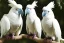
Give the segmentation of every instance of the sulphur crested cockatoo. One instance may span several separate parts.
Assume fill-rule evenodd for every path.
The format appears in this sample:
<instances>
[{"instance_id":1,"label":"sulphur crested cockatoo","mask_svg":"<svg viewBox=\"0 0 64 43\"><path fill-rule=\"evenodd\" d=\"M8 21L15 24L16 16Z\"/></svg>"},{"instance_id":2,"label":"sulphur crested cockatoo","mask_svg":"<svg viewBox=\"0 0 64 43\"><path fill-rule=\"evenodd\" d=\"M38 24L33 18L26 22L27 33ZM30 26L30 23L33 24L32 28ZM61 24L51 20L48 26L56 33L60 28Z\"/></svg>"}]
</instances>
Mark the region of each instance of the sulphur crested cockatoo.
<instances>
[{"instance_id":1,"label":"sulphur crested cockatoo","mask_svg":"<svg viewBox=\"0 0 64 43\"><path fill-rule=\"evenodd\" d=\"M25 13L26 15L27 13L26 22L26 30L28 34L34 34L40 38L41 38L41 24L40 20L36 14L36 12L34 8L36 8L34 7L38 5L36 5L37 1L35 1L31 4L29 4L26 6Z\"/></svg>"},{"instance_id":2,"label":"sulphur crested cockatoo","mask_svg":"<svg viewBox=\"0 0 64 43\"><path fill-rule=\"evenodd\" d=\"M8 0L10 4L8 5L12 7L11 8L8 14L4 15L3 16L1 20L1 37L2 37L9 34L18 35L20 34L22 29L23 23L23 21L21 15L23 14L22 5L18 4L13 0Z\"/></svg>"},{"instance_id":3,"label":"sulphur crested cockatoo","mask_svg":"<svg viewBox=\"0 0 64 43\"><path fill-rule=\"evenodd\" d=\"M49 36L53 38L53 41L55 36L56 41L60 42L61 38L62 40L61 35L61 31L60 26L57 20L56 18L55 20L54 14L52 10L53 7L54 9L54 2L55 1L51 2L46 6L43 7L42 18L43 16L42 23L42 28L45 35L47 38Z\"/></svg>"}]
</instances>

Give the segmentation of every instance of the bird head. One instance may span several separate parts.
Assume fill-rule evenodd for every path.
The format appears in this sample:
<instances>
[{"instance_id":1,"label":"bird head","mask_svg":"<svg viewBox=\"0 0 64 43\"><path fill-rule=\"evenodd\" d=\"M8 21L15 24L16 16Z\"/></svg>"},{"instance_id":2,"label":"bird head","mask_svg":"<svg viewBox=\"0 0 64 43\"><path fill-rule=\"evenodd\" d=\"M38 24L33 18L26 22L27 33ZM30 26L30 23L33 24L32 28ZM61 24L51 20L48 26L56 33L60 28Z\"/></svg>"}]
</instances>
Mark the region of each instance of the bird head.
<instances>
[{"instance_id":1,"label":"bird head","mask_svg":"<svg viewBox=\"0 0 64 43\"><path fill-rule=\"evenodd\" d=\"M9 0L7 1L11 4L8 4L9 6L13 8L14 6L16 10L17 8L18 14L19 14L23 15L24 13L22 7L22 5L21 4L17 4L14 0Z\"/></svg>"},{"instance_id":2,"label":"bird head","mask_svg":"<svg viewBox=\"0 0 64 43\"><path fill-rule=\"evenodd\" d=\"M30 13L31 12L35 13L33 12L35 12L34 8L38 5L36 5L37 1L35 1L31 4L28 4L26 7L25 11L25 15Z\"/></svg>"},{"instance_id":3,"label":"bird head","mask_svg":"<svg viewBox=\"0 0 64 43\"><path fill-rule=\"evenodd\" d=\"M21 13L22 17L24 13L23 11L21 3L20 5L19 3L17 9L19 16Z\"/></svg>"},{"instance_id":4,"label":"bird head","mask_svg":"<svg viewBox=\"0 0 64 43\"><path fill-rule=\"evenodd\" d=\"M55 1L51 2L46 6L43 7L42 17L43 15L43 17L47 16L51 14L53 14L52 8L54 8L54 2Z\"/></svg>"}]
</instances>

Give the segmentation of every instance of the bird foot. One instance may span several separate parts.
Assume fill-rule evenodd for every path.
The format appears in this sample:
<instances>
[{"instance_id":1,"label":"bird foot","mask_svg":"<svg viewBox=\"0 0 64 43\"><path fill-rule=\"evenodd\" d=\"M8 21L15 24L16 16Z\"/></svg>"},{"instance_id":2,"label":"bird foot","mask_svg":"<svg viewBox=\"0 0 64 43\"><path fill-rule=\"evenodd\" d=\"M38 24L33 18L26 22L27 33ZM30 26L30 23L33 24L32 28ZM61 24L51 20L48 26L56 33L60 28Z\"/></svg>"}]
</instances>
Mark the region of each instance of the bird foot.
<instances>
[{"instance_id":1,"label":"bird foot","mask_svg":"<svg viewBox=\"0 0 64 43\"><path fill-rule=\"evenodd\" d=\"M8 39L13 39L14 34L9 34L5 36L3 36L3 38Z\"/></svg>"},{"instance_id":2,"label":"bird foot","mask_svg":"<svg viewBox=\"0 0 64 43\"><path fill-rule=\"evenodd\" d=\"M52 38L50 37L46 37L45 39L44 37L43 43L52 43Z\"/></svg>"},{"instance_id":3,"label":"bird foot","mask_svg":"<svg viewBox=\"0 0 64 43\"><path fill-rule=\"evenodd\" d=\"M28 34L28 36L27 37L31 39L34 39L36 36L36 34Z\"/></svg>"}]
</instances>

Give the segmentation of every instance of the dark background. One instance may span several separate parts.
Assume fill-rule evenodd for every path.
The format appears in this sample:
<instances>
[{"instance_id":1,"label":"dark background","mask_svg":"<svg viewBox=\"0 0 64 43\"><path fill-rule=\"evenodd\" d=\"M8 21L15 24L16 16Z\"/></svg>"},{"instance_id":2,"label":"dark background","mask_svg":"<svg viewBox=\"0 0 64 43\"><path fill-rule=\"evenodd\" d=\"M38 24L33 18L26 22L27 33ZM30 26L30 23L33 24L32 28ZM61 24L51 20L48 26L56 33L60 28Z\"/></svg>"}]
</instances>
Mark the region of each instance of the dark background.
<instances>
[{"instance_id":1,"label":"dark background","mask_svg":"<svg viewBox=\"0 0 64 43\"><path fill-rule=\"evenodd\" d=\"M63 9L61 11L57 3L58 2L54 0L55 6L55 8L53 10L55 17L58 21L60 25L62 33L62 36L64 39L63 35L64 37L64 7L63 3L64 1L62 0L61 6L62 4ZM40 19L42 20L43 17L41 16L42 14L42 8L48 4L49 2L53 1L53 0L36 0L38 1L37 5L39 6L35 8L37 14ZM0 0L0 20L2 18L3 14L7 14L9 12L10 8L8 5L8 0ZM24 11L25 9L27 4L31 4L34 0L15 0L18 4L22 4L23 8ZM22 18L23 18L23 28L21 32L22 33L26 34L26 22L25 24L26 20L26 16L24 14ZM42 31L42 33L42 39L44 36Z\"/></svg>"}]
</instances>

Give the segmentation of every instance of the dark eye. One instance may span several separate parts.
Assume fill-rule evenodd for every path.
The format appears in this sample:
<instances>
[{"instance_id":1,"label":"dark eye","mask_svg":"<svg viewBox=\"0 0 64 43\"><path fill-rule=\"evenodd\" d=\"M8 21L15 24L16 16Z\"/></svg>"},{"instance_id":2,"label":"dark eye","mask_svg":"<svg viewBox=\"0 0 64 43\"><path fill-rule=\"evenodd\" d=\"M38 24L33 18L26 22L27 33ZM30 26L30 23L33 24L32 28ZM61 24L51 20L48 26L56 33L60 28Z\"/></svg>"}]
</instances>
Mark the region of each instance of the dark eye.
<instances>
[{"instance_id":1,"label":"dark eye","mask_svg":"<svg viewBox=\"0 0 64 43\"><path fill-rule=\"evenodd\" d=\"M49 12L49 11L48 10L48 12Z\"/></svg>"},{"instance_id":2,"label":"dark eye","mask_svg":"<svg viewBox=\"0 0 64 43\"><path fill-rule=\"evenodd\" d=\"M16 8L16 10L17 10L17 9Z\"/></svg>"}]
</instances>

